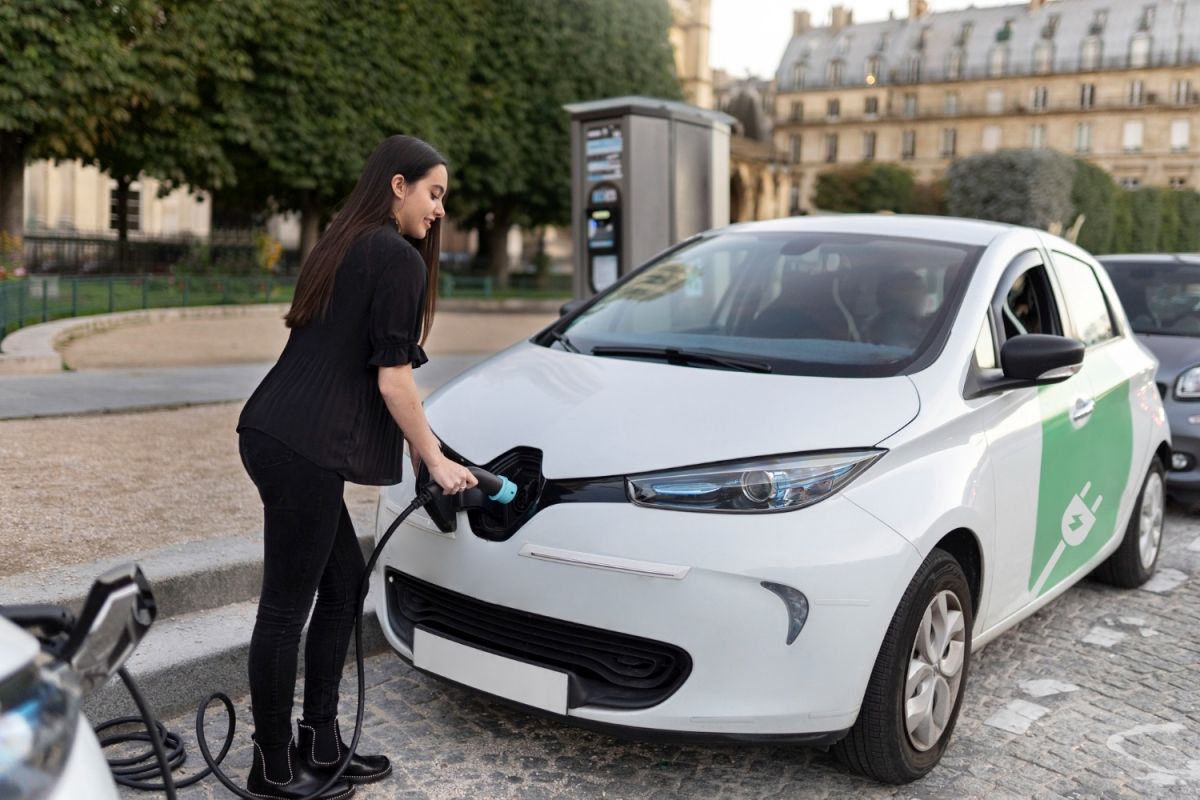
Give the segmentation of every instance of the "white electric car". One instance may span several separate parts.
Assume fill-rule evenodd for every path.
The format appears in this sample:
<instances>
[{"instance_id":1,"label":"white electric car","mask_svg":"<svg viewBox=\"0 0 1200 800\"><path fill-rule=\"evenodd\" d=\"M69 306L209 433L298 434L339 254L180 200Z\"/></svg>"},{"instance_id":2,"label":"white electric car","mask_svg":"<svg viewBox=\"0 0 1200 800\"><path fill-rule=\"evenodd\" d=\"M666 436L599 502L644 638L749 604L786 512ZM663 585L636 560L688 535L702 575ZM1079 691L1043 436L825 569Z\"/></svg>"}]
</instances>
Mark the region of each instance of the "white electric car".
<instances>
[{"instance_id":1,"label":"white electric car","mask_svg":"<svg viewBox=\"0 0 1200 800\"><path fill-rule=\"evenodd\" d=\"M565 314L556 324L463 374L428 399L427 416L451 456L511 478L520 490L509 506L487 501L477 492L429 503L399 528L381 558L379 616L391 647L422 670L530 707L617 732L772 739L831 745L847 766L880 780L903 783L935 766L952 733L967 682L971 653L1091 573L1128 588L1146 581L1156 566L1163 525L1163 464L1169 462L1169 433L1155 382L1155 360L1135 339L1107 276L1088 254L1062 239L1029 229L967 220L895 216L838 216L736 225L687 240ZM415 495L412 477L382 493L377 523L381 533Z\"/></svg>"}]
</instances>

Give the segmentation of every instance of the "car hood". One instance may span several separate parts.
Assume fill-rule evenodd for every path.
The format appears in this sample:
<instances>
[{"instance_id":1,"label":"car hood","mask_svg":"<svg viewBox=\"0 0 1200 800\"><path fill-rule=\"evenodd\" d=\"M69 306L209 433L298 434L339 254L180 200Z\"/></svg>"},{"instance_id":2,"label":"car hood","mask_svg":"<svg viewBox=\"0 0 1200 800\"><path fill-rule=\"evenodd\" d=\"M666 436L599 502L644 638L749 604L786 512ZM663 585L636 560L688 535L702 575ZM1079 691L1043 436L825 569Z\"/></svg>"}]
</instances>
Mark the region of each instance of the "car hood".
<instances>
[{"instance_id":1,"label":"car hood","mask_svg":"<svg viewBox=\"0 0 1200 800\"><path fill-rule=\"evenodd\" d=\"M1161 382L1171 383L1183 370L1200 364L1200 336L1171 336L1138 334L1138 338L1149 348L1159 361L1158 377Z\"/></svg>"},{"instance_id":2,"label":"car hood","mask_svg":"<svg viewBox=\"0 0 1200 800\"><path fill-rule=\"evenodd\" d=\"M39 645L34 638L6 619L0 618L0 681L23 667L33 659L39 650Z\"/></svg>"},{"instance_id":3,"label":"car hood","mask_svg":"<svg viewBox=\"0 0 1200 800\"><path fill-rule=\"evenodd\" d=\"M434 394L425 405L431 426L442 441L473 462L483 464L519 445L543 451L543 472L549 478L602 477L764 455L872 446L911 422L920 408L916 389L907 377L860 379L787 376L668 365L661 363L571 353L522 342L465 372Z\"/></svg>"}]
</instances>

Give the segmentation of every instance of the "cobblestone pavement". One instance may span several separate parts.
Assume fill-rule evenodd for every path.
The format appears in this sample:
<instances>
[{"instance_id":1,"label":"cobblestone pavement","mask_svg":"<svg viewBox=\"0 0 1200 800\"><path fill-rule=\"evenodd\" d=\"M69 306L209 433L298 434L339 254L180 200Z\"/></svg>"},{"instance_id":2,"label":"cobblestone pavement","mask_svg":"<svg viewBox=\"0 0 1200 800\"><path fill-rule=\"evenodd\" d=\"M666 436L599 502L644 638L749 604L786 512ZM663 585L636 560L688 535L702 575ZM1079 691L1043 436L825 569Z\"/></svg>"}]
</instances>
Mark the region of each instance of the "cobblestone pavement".
<instances>
[{"instance_id":1,"label":"cobblestone pavement","mask_svg":"<svg viewBox=\"0 0 1200 800\"><path fill-rule=\"evenodd\" d=\"M479 798L847 798L1196 798L1200 792L1200 517L1173 507L1157 578L1141 589L1127 593L1086 580L975 655L963 711L951 746L939 767L921 781L902 787L881 786L846 773L829 754L817 750L777 746L680 746L626 742L527 714L416 672L390 653L367 660L368 707L362 749L389 754L398 765L393 777L357 792L362 800ZM248 697L236 702L242 725L227 763L240 780L249 766ZM228 796L211 778L179 795L190 800ZM192 764L201 763L192 741L192 715L173 720L168 727L185 734ZM344 686L344 723L353 720L353 665ZM209 721L214 738L225 731L219 711Z\"/></svg>"}]
</instances>

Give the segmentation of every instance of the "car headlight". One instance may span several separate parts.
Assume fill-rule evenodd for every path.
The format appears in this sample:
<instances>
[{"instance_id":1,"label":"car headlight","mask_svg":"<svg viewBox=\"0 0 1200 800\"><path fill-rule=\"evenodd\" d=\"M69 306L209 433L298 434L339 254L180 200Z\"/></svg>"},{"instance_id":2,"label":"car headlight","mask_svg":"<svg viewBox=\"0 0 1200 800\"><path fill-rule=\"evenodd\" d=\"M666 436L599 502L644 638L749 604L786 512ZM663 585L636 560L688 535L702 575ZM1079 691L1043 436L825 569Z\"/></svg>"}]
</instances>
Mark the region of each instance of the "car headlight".
<instances>
[{"instance_id":1,"label":"car headlight","mask_svg":"<svg viewBox=\"0 0 1200 800\"><path fill-rule=\"evenodd\" d=\"M841 489L879 459L887 451L878 449L770 457L737 462L729 462L633 476L626 479L627 495L634 504L683 510L737 513L757 513L794 510L817 503Z\"/></svg>"},{"instance_id":2,"label":"car headlight","mask_svg":"<svg viewBox=\"0 0 1200 800\"><path fill-rule=\"evenodd\" d=\"M1200 366L1196 366L1183 372L1177 379L1175 385L1175 395L1177 399L1191 400L1192 399L1200 399Z\"/></svg>"},{"instance_id":3,"label":"car headlight","mask_svg":"<svg viewBox=\"0 0 1200 800\"><path fill-rule=\"evenodd\" d=\"M0 683L0 799L36 800L50 794L70 757L79 717L79 691L68 683L66 671L49 672L32 665Z\"/></svg>"}]
</instances>

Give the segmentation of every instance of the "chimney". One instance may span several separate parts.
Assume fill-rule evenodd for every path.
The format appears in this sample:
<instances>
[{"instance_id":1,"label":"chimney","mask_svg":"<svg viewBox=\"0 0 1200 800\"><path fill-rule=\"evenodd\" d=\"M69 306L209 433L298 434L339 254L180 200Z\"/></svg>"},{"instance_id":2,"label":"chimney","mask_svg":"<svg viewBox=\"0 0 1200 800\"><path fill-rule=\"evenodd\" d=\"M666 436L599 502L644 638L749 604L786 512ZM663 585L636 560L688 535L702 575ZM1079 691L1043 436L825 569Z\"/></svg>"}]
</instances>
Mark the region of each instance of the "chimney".
<instances>
[{"instance_id":1,"label":"chimney","mask_svg":"<svg viewBox=\"0 0 1200 800\"><path fill-rule=\"evenodd\" d=\"M830 27L835 32L840 31L853 23L853 11L840 4L836 4L832 6L830 13L831 17Z\"/></svg>"},{"instance_id":2,"label":"chimney","mask_svg":"<svg viewBox=\"0 0 1200 800\"><path fill-rule=\"evenodd\" d=\"M909 19L914 20L925 16L929 13L927 0L909 0Z\"/></svg>"},{"instance_id":3,"label":"chimney","mask_svg":"<svg viewBox=\"0 0 1200 800\"><path fill-rule=\"evenodd\" d=\"M798 36L808 32L811 28L811 17L810 12L802 10L794 10L793 36Z\"/></svg>"},{"instance_id":4,"label":"chimney","mask_svg":"<svg viewBox=\"0 0 1200 800\"><path fill-rule=\"evenodd\" d=\"M1048 0L1030 0L1029 5L1030 11L1035 11L1045 6Z\"/></svg>"}]
</instances>

